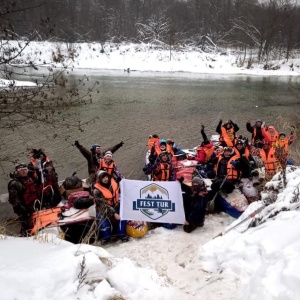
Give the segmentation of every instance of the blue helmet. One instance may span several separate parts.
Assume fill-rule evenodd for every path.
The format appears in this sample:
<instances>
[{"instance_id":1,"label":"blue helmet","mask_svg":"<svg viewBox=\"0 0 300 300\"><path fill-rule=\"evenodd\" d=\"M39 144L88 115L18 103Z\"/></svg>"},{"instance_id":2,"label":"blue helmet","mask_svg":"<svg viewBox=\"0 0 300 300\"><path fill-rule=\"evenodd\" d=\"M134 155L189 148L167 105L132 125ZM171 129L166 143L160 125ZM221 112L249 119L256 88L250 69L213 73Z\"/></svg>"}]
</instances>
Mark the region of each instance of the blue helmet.
<instances>
[{"instance_id":1,"label":"blue helmet","mask_svg":"<svg viewBox=\"0 0 300 300\"><path fill-rule=\"evenodd\" d=\"M92 147L94 149L98 147L100 147L100 145L98 144L93 144Z\"/></svg>"}]
</instances>

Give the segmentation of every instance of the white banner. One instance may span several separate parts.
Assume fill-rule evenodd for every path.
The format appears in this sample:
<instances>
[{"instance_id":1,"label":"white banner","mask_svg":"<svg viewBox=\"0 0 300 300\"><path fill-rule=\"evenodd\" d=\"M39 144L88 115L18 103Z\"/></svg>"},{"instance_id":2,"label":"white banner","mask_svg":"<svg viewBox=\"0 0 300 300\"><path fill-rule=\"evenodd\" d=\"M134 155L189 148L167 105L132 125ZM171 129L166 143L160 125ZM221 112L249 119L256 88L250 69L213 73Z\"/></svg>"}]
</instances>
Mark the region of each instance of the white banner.
<instances>
[{"instance_id":1,"label":"white banner","mask_svg":"<svg viewBox=\"0 0 300 300\"><path fill-rule=\"evenodd\" d=\"M184 224L185 220L181 187L178 181L169 182L157 181L144 181L123 179L121 182L121 192L122 194L120 202L120 216L122 220L130 220L152 222L165 223Z\"/></svg>"}]
</instances>

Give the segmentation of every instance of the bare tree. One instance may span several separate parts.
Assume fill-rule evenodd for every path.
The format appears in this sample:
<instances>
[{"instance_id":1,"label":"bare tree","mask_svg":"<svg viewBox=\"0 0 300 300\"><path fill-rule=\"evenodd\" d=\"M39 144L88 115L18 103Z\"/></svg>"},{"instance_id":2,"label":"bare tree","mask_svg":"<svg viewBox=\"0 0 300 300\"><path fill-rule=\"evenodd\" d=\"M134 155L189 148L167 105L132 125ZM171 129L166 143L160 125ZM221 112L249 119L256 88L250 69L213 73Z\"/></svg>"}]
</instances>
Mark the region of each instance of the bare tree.
<instances>
[{"instance_id":1,"label":"bare tree","mask_svg":"<svg viewBox=\"0 0 300 300\"><path fill-rule=\"evenodd\" d=\"M86 84L89 79L85 76L74 82L69 82L65 74L70 72L77 54L75 49L64 44L58 44L57 48L53 50L52 56L48 61L44 60L41 52L32 48L32 41L39 38L39 34L36 30L29 32L21 37L15 32L14 28L9 21L11 15L27 9L34 9L34 7L16 7L13 2L5 7L0 8L0 34L2 38L0 45L0 76L7 84L0 88L0 122L2 130L1 134L6 134L11 131L30 125L36 124L38 127L40 123L54 129L58 127L73 128L82 131L84 130L84 125L76 115L73 108L84 105L92 101L90 93L97 83L90 84L90 87L81 92L80 87ZM33 82L30 87L20 85L20 80ZM7 156L0 157L0 161L7 160ZM49 26L49 21L41 20Z\"/></svg>"},{"instance_id":2,"label":"bare tree","mask_svg":"<svg viewBox=\"0 0 300 300\"><path fill-rule=\"evenodd\" d=\"M156 45L165 45L166 40L167 42L167 37L168 37L172 36L168 33L170 33L171 23L169 19L167 19L163 16L157 17L158 16L153 16L145 23L137 23L136 25L138 29L138 32L140 41L145 42Z\"/></svg>"}]
</instances>

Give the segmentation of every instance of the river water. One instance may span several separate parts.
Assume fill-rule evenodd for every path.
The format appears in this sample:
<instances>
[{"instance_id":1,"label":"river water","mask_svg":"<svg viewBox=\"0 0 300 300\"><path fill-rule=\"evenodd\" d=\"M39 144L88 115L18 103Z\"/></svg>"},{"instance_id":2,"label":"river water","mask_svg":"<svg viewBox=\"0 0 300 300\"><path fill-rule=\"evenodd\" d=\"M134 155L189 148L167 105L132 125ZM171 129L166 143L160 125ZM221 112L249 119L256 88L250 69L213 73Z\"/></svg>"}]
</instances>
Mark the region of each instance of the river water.
<instances>
[{"instance_id":1,"label":"river water","mask_svg":"<svg viewBox=\"0 0 300 300\"><path fill-rule=\"evenodd\" d=\"M215 134L215 129L220 119L225 120L231 119L240 126L240 134L251 136L246 132L245 125L247 120L263 119L269 125L282 125L284 121L288 121L299 112L299 103L288 91L288 77L233 76L179 73L152 73L109 71L85 71L70 75L70 79L79 79L84 73L88 76L90 85L99 80L99 86L91 94L93 102L82 107L76 107L70 110L76 112L78 120L85 122L97 117L96 121L90 121L84 128L84 132L68 127L52 129L42 124L32 124L13 132L1 131L1 156L10 158L12 154L17 154L20 161L29 161L29 153L28 148L44 148L50 159L54 160L60 181L74 172L84 179L87 175L87 164L84 158L73 144L76 139L89 149L93 143L99 143L103 150L121 141L125 142L124 146L115 153L114 159L121 172L129 179L145 179L142 170L145 158L147 140L149 135L155 133L164 138L172 138L181 148L189 148L197 145L201 142L200 125L204 125L208 135ZM11 161L4 161L1 165L0 193L5 193L9 178L7 174L15 168Z\"/></svg>"}]
</instances>

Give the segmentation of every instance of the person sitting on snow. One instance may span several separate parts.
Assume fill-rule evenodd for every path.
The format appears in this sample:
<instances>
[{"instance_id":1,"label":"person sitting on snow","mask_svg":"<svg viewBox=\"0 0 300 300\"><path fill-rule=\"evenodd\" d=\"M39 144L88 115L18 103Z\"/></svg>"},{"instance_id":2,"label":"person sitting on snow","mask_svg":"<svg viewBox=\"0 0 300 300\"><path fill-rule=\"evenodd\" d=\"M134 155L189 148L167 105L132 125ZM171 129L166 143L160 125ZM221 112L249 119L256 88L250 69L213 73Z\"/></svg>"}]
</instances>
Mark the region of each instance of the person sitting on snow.
<instances>
[{"instance_id":1,"label":"person sitting on snow","mask_svg":"<svg viewBox=\"0 0 300 300\"><path fill-rule=\"evenodd\" d=\"M90 150L86 149L85 147L80 144L78 140L74 141L74 146L76 146L84 157L85 157L88 163L88 171L89 177L86 182L92 185L95 182L96 178L95 179L96 172L99 166L99 158L103 157L103 153L101 150L101 146L98 144L93 144ZM124 142L122 140L121 142L112 147L111 147L105 151L103 152L110 151L113 153L116 152L119 148L123 146Z\"/></svg>"},{"instance_id":2,"label":"person sitting on snow","mask_svg":"<svg viewBox=\"0 0 300 300\"><path fill-rule=\"evenodd\" d=\"M119 210L119 189L118 185L115 181L106 171L101 170L97 172L97 181L94 186L93 194L95 201L99 232L99 236L101 240L101 244L103 245L107 244L110 240L112 235L112 231L116 229L118 238L123 242L127 242L128 238L126 235L126 221L120 219Z\"/></svg>"}]
</instances>

